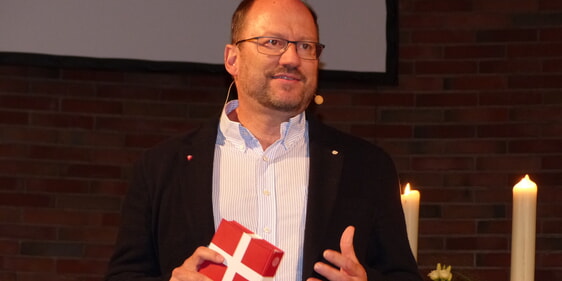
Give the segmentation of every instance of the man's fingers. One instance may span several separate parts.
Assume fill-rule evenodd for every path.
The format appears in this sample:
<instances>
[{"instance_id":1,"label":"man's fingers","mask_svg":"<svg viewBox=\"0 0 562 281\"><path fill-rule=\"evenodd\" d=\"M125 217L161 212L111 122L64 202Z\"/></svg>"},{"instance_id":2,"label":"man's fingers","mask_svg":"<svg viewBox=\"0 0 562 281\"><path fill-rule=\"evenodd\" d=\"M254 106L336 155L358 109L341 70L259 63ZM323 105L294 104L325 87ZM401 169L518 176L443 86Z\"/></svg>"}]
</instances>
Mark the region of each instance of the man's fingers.
<instances>
[{"instance_id":1,"label":"man's fingers","mask_svg":"<svg viewBox=\"0 0 562 281\"><path fill-rule=\"evenodd\" d=\"M353 242L354 235L355 229L353 226L348 226L344 231L342 234L340 241L340 247L342 255L354 261L354 262L358 262L354 249Z\"/></svg>"},{"instance_id":2,"label":"man's fingers","mask_svg":"<svg viewBox=\"0 0 562 281\"><path fill-rule=\"evenodd\" d=\"M206 247L201 246L196 249L192 256L185 260L183 266L190 270L197 271L199 267L203 262L208 261L216 263L222 263L225 259L219 254L217 252Z\"/></svg>"}]
</instances>

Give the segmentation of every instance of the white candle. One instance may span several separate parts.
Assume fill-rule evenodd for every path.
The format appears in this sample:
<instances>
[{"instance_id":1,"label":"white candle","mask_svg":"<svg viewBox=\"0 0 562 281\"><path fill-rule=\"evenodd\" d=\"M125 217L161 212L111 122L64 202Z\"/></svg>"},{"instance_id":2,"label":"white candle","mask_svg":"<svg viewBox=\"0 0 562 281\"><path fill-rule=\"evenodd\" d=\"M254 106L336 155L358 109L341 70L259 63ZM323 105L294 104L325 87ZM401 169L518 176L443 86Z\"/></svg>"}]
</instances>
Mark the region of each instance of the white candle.
<instances>
[{"instance_id":1,"label":"white candle","mask_svg":"<svg viewBox=\"0 0 562 281\"><path fill-rule=\"evenodd\" d=\"M536 212L537 186L527 175L513 187L513 210L512 227L511 270L511 281L534 281L535 254Z\"/></svg>"},{"instance_id":2,"label":"white candle","mask_svg":"<svg viewBox=\"0 0 562 281\"><path fill-rule=\"evenodd\" d=\"M420 192L416 190L410 190L410 185L408 182L401 197L401 199L407 230L407 234L411 250L417 261L418 235L419 213L420 196Z\"/></svg>"}]
</instances>

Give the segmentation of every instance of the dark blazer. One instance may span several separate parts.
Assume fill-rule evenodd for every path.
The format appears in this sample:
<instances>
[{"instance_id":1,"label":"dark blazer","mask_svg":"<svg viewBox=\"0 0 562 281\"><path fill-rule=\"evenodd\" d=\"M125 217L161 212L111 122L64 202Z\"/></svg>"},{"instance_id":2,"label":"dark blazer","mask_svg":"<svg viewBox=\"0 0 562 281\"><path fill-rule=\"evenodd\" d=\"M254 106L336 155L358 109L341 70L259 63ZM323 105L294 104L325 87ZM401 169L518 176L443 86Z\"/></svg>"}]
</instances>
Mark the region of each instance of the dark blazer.
<instances>
[{"instance_id":1,"label":"dark blazer","mask_svg":"<svg viewBox=\"0 0 562 281\"><path fill-rule=\"evenodd\" d=\"M390 157L379 148L365 141L328 127L313 119L309 119L310 175L304 247L303 280L314 275L313 264L322 259L322 252L326 249L339 249L339 240L344 229L350 224L356 227L354 239L355 250L359 260L366 269L369 280L421 280L416 264L409 247L401 205L399 185L395 168ZM212 170L218 122L215 121L185 135L169 140L147 151L135 165L131 185L123 205L122 222L114 254L110 262L106 280L169 280L171 271L191 255L198 246L208 245L214 233L214 224L212 206ZM187 154L192 156L188 161Z\"/></svg>"}]
</instances>

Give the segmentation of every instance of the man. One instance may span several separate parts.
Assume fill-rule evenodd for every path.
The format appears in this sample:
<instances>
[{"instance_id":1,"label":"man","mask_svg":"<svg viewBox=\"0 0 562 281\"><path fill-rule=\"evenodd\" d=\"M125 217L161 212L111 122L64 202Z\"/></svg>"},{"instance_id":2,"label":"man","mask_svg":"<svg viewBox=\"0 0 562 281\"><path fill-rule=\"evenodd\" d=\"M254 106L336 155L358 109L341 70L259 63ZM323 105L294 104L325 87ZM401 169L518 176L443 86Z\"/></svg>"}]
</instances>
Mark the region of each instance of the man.
<instances>
[{"instance_id":1,"label":"man","mask_svg":"<svg viewBox=\"0 0 562 281\"><path fill-rule=\"evenodd\" d=\"M396 173L390 157L378 148L364 141L329 128L306 116L304 112L314 95L317 85L318 61L323 45L319 43L316 19L311 9L299 0L258 0L242 2L233 16L232 43L226 46L224 56L226 70L233 76L239 98L225 106L218 125L216 121L184 136L170 140L146 152L142 160L136 164L132 184L124 204L121 229L115 253L110 263L107 280L211 280L197 272L204 261L220 263L224 258L207 247L220 219L236 220L286 252L277 272L276 280L421 280L407 241Z\"/></svg>"}]
</instances>

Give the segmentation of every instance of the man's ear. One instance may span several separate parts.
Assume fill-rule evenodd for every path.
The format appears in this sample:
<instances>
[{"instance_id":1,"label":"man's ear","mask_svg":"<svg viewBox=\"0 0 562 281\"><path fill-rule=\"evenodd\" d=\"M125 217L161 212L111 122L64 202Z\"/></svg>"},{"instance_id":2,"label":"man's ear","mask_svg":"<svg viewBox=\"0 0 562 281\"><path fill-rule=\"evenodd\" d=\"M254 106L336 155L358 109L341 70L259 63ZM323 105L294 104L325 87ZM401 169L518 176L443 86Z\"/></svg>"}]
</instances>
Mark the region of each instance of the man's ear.
<instances>
[{"instance_id":1,"label":"man's ear","mask_svg":"<svg viewBox=\"0 0 562 281\"><path fill-rule=\"evenodd\" d=\"M229 44L228 43L225 47L224 56L224 64L226 69L229 73L230 75L235 76L237 75L238 71L238 67L236 63L238 56L238 49L235 45Z\"/></svg>"}]
</instances>

